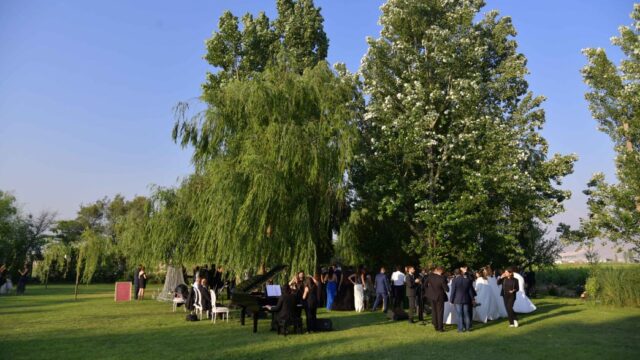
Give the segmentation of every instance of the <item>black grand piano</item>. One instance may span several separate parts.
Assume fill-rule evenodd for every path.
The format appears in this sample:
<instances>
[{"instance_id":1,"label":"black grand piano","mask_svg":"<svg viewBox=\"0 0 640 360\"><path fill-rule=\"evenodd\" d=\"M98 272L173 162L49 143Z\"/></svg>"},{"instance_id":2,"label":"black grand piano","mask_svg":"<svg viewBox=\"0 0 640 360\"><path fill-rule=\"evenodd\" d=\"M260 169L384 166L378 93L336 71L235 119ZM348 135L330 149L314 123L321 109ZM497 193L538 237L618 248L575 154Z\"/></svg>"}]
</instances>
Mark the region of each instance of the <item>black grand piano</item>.
<instances>
[{"instance_id":1,"label":"black grand piano","mask_svg":"<svg viewBox=\"0 0 640 360\"><path fill-rule=\"evenodd\" d=\"M231 295L231 304L241 307L241 325L245 325L245 317L250 314L253 320L253 333L257 332L257 325L260 314L268 313L264 306L268 305L277 306L278 297L270 297L262 291L263 285L287 268L287 265L280 265L273 268L265 274L260 275L256 275L237 285Z\"/></svg>"}]
</instances>

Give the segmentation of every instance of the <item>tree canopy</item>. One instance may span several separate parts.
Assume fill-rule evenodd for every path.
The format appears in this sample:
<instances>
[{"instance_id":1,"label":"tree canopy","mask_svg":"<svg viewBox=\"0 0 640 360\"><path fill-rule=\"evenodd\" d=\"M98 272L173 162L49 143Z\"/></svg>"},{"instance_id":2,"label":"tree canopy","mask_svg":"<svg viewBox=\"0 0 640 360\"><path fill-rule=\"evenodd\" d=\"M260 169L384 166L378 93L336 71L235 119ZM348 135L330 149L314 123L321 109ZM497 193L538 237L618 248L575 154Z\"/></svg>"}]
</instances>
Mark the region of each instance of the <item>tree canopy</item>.
<instances>
[{"instance_id":1,"label":"tree canopy","mask_svg":"<svg viewBox=\"0 0 640 360\"><path fill-rule=\"evenodd\" d=\"M236 17L228 11L221 16L217 32L207 42L206 60L219 71L207 75L201 99L208 106L204 112L188 118L184 108L180 108L172 137L183 146L193 146L196 172L186 180L176 192L180 209L189 243L183 250L192 260L222 263L231 270L240 271L283 263L292 265L291 269L313 270L319 257L327 260L331 253L333 232L339 223L336 219L344 205L347 193L346 174L357 138L356 125L364 104L359 88L359 80L338 63L333 70L325 60L329 43L323 28L323 18L311 0L278 0L278 18L271 22L263 12L256 17L248 14L242 18L242 30Z\"/></svg>"},{"instance_id":2,"label":"tree canopy","mask_svg":"<svg viewBox=\"0 0 640 360\"><path fill-rule=\"evenodd\" d=\"M620 48L624 56L618 67L611 61L603 49L589 48L584 50L588 63L582 70L584 81L592 89L586 95L593 118L598 122L599 129L610 137L614 144L617 184L608 184L603 173L595 173L588 184L588 189L584 191L588 197L589 216L581 221L580 228L572 232L565 224L560 229L567 240L582 243L590 243L597 239L609 240L618 245L629 244L633 246L637 256L640 251L640 4L635 4L631 17L633 21L632 25L619 27L620 35L612 38L612 43Z\"/></svg>"},{"instance_id":3,"label":"tree canopy","mask_svg":"<svg viewBox=\"0 0 640 360\"><path fill-rule=\"evenodd\" d=\"M483 5L484 1L425 1L389 0L382 8L380 38L368 40L369 49L363 61L364 90L370 97L365 115L359 123L363 141L351 172L356 194L349 223L350 229L342 241L353 243L356 251L363 251L369 256L370 241L377 236L357 228L401 228L388 237L375 240L402 245L409 254L414 254L424 263L525 263L533 231L563 209L562 202L571 194L556 187L564 176L571 173L575 155L548 157L548 144L539 132L545 121L543 98L532 94L525 79L527 72L525 56L517 51L516 32L510 18L491 11L478 21L474 21Z\"/></svg>"}]
</instances>

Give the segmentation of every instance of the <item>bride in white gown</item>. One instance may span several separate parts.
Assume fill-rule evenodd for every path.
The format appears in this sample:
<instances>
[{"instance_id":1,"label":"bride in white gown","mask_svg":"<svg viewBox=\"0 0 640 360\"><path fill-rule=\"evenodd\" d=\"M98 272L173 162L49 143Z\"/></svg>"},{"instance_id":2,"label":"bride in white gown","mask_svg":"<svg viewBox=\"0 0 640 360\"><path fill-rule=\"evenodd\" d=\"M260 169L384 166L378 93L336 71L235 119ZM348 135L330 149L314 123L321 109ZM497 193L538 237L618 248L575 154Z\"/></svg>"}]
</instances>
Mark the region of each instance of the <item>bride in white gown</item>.
<instances>
[{"instance_id":1,"label":"bride in white gown","mask_svg":"<svg viewBox=\"0 0 640 360\"><path fill-rule=\"evenodd\" d=\"M519 290L516 295L516 298L514 306L514 312L519 313L530 313L536 310L536 307L525 294L525 282L523 277L518 273L513 273L514 278L518 280Z\"/></svg>"},{"instance_id":2,"label":"bride in white gown","mask_svg":"<svg viewBox=\"0 0 640 360\"><path fill-rule=\"evenodd\" d=\"M456 315L455 308L450 302L451 298L450 297L452 281L453 278L451 278L448 283L449 290L447 293L447 301L445 301L444 308L444 324L457 324L457 319Z\"/></svg>"},{"instance_id":3,"label":"bride in white gown","mask_svg":"<svg viewBox=\"0 0 640 360\"><path fill-rule=\"evenodd\" d=\"M488 268L484 268L478 272L474 286L476 293L476 303L478 304L473 311L473 320L480 322L485 323L489 320L493 320L499 318L498 298L496 299L494 291L490 284L488 275L490 275Z\"/></svg>"},{"instance_id":4,"label":"bride in white gown","mask_svg":"<svg viewBox=\"0 0 640 360\"><path fill-rule=\"evenodd\" d=\"M502 286L497 284L497 277L494 275L492 270L488 267L490 275L488 278L488 282L496 300L497 308L498 310L497 317L489 320L494 320L499 318L503 318L507 317L506 307L505 307L503 299L501 293Z\"/></svg>"}]
</instances>

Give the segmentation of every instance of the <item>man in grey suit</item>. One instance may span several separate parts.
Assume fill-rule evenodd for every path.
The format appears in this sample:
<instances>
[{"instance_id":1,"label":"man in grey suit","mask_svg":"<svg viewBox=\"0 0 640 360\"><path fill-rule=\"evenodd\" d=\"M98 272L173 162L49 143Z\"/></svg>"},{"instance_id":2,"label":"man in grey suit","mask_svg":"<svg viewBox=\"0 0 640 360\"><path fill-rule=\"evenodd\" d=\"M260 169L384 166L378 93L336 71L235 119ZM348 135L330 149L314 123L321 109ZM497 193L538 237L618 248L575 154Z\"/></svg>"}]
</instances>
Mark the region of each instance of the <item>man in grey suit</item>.
<instances>
[{"instance_id":1,"label":"man in grey suit","mask_svg":"<svg viewBox=\"0 0 640 360\"><path fill-rule=\"evenodd\" d=\"M391 290L390 284L388 279L385 273L386 271L384 267L381 266L380 273L376 275L375 280L376 297L371 311L375 311L378 305L381 298L383 302L383 312L387 312L389 298L389 294Z\"/></svg>"}]
</instances>

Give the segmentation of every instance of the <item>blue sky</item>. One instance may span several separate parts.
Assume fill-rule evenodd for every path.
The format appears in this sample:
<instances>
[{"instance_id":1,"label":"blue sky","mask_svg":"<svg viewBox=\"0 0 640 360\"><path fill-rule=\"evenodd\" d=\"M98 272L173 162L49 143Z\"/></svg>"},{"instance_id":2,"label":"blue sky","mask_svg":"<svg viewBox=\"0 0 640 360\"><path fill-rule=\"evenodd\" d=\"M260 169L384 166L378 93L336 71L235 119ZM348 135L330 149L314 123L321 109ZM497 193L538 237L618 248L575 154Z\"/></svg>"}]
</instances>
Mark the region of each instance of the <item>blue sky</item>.
<instances>
[{"instance_id":1,"label":"blue sky","mask_svg":"<svg viewBox=\"0 0 640 360\"><path fill-rule=\"evenodd\" d=\"M0 189L13 191L26 212L57 211L60 218L73 217L80 204L120 193L128 197L148 194L150 183L169 187L191 171L190 151L181 149L171 141L170 133L173 123L172 108L177 102L197 97L208 66L204 60L204 42L216 28L218 17L228 8L237 15L264 10L273 19L275 1L204 0L192 1L143 0L137 1L113 0L108 1L2 0L0 4ZM585 199L581 192L593 172L604 171L610 179L614 175L612 146L607 136L598 132L584 100L585 88L578 70L586 63L580 51L584 47L602 47L616 60L621 53L610 45L610 37L617 34L618 25L629 24L633 0L538 0L534 1L490 0L484 10L497 9L504 16L511 16L518 31L517 42L529 61L531 90L546 97L547 123L543 133L550 143L551 152L576 153L581 157L573 173L562 186L573 191L574 196L566 205L567 211L556 219L574 224L586 212ZM379 35L378 23L380 0L315 0L323 10L326 31L330 39L329 61L344 62L355 72L367 48L365 37Z\"/></svg>"}]
</instances>

